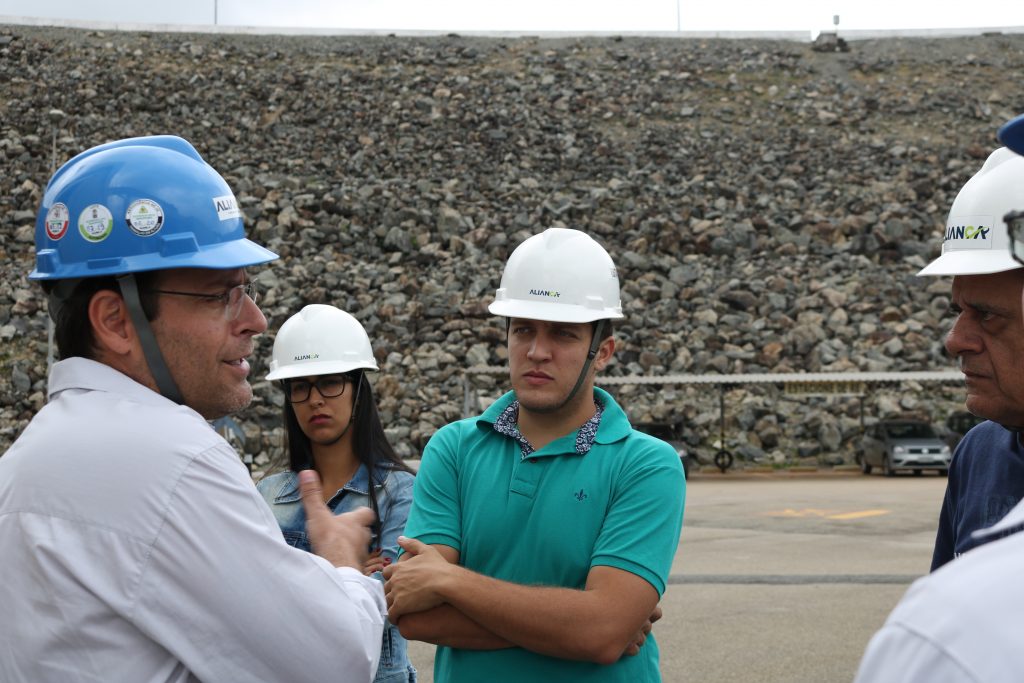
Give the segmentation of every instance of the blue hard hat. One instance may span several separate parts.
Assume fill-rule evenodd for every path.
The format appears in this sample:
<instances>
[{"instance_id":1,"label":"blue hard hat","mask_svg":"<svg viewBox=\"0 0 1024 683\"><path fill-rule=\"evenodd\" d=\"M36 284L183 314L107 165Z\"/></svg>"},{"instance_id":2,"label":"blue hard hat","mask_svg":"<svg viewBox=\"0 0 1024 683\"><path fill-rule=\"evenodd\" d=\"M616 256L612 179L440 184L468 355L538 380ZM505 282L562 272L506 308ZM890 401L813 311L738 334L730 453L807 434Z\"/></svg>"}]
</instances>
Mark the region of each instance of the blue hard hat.
<instances>
[{"instance_id":1,"label":"blue hard hat","mask_svg":"<svg viewBox=\"0 0 1024 683\"><path fill-rule=\"evenodd\" d=\"M1019 115L1002 126L998 132L998 138L1002 144L1020 155L1024 155L1024 115Z\"/></svg>"},{"instance_id":2,"label":"blue hard hat","mask_svg":"<svg viewBox=\"0 0 1024 683\"><path fill-rule=\"evenodd\" d=\"M63 165L50 179L36 220L36 266L29 278L37 280L72 279L174 268L234 269L276 260L276 254L246 239L240 207L226 182L185 139L174 136L152 136L120 140L86 150Z\"/></svg>"}]
</instances>

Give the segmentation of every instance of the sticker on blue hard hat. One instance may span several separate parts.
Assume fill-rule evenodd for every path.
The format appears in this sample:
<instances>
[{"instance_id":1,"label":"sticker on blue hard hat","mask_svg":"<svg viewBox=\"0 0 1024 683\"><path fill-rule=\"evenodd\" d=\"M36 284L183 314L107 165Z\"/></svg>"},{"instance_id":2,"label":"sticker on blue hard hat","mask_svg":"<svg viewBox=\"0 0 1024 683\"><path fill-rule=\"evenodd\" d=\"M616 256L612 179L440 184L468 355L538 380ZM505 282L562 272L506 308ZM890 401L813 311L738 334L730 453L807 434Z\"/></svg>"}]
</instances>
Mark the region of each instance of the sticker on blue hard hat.
<instances>
[{"instance_id":1,"label":"sticker on blue hard hat","mask_svg":"<svg viewBox=\"0 0 1024 683\"><path fill-rule=\"evenodd\" d=\"M241 212L238 206L236 199L232 194L213 198L213 200L218 217L221 221L233 219L241 217Z\"/></svg>"},{"instance_id":2,"label":"sticker on blue hard hat","mask_svg":"<svg viewBox=\"0 0 1024 683\"><path fill-rule=\"evenodd\" d=\"M78 226L81 236L88 241L96 243L103 241L110 235L113 225L112 213L104 206L100 204L92 204L84 209L78 218Z\"/></svg>"},{"instance_id":3,"label":"sticker on blue hard hat","mask_svg":"<svg viewBox=\"0 0 1024 683\"><path fill-rule=\"evenodd\" d=\"M69 223L70 214L67 206L62 203L55 203L48 211L45 220L45 227L47 235L52 241L60 240L66 233Z\"/></svg>"},{"instance_id":4,"label":"sticker on blue hard hat","mask_svg":"<svg viewBox=\"0 0 1024 683\"><path fill-rule=\"evenodd\" d=\"M142 237L151 236L161 229L164 219L164 213L159 204L149 199L140 199L131 203L126 212L125 220L132 232Z\"/></svg>"}]
</instances>

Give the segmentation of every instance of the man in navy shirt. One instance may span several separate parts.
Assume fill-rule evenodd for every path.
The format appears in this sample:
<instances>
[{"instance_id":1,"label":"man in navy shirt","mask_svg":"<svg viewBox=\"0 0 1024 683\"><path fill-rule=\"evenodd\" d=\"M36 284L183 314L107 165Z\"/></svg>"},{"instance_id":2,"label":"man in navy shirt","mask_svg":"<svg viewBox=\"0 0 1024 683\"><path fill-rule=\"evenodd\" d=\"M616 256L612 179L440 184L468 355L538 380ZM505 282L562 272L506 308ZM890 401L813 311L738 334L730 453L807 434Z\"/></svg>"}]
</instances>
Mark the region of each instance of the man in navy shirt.
<instances>
[{"instance_id":1,"label":"man in navy shirt","mask_svg":"<svg viewBox=\"0 0 1024 683\"><path fill-rule=\"evenodd\" d=\"M855 683L898 681L905 683L950 683L970 680L995 683L1020 681L1024 664L1024 652L1020 647L1020 635L1024 619L1024 592L1019 590L1019 568L1024 549L1024 502L1019 503L996 525L980 531L973 543L985 546L915 582L871 641L861 663ZM965 468L958 473L964 477L955 489L952 477L946 502L960 502L959 506L943 509L944 521L948 510L997 515L1008 498L1015 496L1019 481L1020 442L1017 433L988 421L971 432L973 443L955 456ZM1004 220L1009 233L1009 252L1020 266L1024 263L1024 206L993 219ZM969 401L984 405L991 410L999 410L994 391L978 392L979 382L971 382L978 366L976 357L960 355L968 378ZM1024 152L1024 115L1012 121L999 132L1001 141L1016 152ZM938 547L936 554L961 551L958 537L945 549ZM1001 419L1013 420L1011 408L1007 405ZM1019 314L1022 303L1018 290L1016 305ZM981 450L987 443L994 449L986 454ZM1002 337L993 334L996 347ZM995 316L983 322L998 321Z\"/></svg>"},{"instance_id":2,"label":"man in navy shirt","mask_svg":"<svg viewBox=\"0 0 1024 683\"><path fill-rule=\"evenodd\" d=\"M948 352L957 358L965 376L967 410L988 420L972 429L959 444L951 464L946 494L943 502L931 569L936 569L981 542L972 538L972 532L994 525L1024 497L1024 449L1018 432L1024 428L1024 320L1021 309L1024 269L1011 255L1004 214L1024 207L1024 156L1002 147L993 152L982 167L958 193L947 219L941 255L918 275L953 275L951 306L957 317L944 343Z\"/></svg>"}]
</instances>

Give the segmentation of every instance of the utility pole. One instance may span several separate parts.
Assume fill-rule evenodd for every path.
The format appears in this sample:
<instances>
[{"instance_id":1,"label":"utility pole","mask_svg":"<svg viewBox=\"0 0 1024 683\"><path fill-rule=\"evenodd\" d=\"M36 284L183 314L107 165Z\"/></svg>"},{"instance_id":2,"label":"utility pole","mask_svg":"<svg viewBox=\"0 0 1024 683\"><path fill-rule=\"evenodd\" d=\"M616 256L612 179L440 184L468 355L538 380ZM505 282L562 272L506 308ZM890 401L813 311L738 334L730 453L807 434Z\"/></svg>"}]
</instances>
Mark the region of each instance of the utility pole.
<instances>
[{"instance_id":1,"label":"utility pole","mask_svg":"<svg viewBox=\"0 0 1024 683\"><path fill-rule=\"evenodd\" d=\"M214 23L215 27L218 23L218 0L214 0Z\"/></svg>"}]
</instances>

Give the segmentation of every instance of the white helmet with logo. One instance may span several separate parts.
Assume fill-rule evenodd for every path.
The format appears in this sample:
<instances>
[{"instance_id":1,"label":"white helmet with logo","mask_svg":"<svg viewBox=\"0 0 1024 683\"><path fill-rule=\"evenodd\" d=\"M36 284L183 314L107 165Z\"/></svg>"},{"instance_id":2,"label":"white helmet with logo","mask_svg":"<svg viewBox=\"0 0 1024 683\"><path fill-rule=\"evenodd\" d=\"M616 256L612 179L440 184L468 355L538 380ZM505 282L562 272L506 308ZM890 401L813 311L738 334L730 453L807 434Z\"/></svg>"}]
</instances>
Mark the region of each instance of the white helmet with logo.
<instances>
[{"instance_id":1,"label":"white helmet with logo","mask_svg":"<svg viewBox=\"0 0 1024 683\"><path fill-rule=\"evenodd\" d=\"M511 254L505 268L493 303L487 309L495 315L555 322L580 323L623 317L616 268L607 251L586 233L574 229L550 228L525 240Z\"/></svg>"},{"instance_id":2,"label":"white helmet with logo","mask_svg":"<svg viewBox=\"0 0 1024 683\"><path fill-rule=\"evenodd\" d=\"M962 188L954 201L947 220L941 255L918 273L919 276L938 275L972 275L997 273L1021 267L1010 254L1008 232L1003 217L1008 211L1024 208L1024 158L1005 147L993 152L982 167Z\"/></svg>"},{"instance_id":3,"label":"white helmet with logo","mask_svg":"<svg viewBox=\"0 0 1024 683\"><path fill-rule=\"evenodd\" d=\"M356 369L377 370L377 365L368 336L361 324L350 314L333 306L318 304L313 304L305 307L286 321L281 327L275 339L267 380L280 380L292 378L349 372Z\"/></svg>"}]
</instances>

